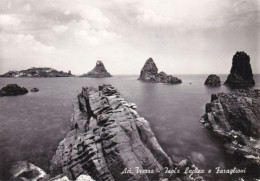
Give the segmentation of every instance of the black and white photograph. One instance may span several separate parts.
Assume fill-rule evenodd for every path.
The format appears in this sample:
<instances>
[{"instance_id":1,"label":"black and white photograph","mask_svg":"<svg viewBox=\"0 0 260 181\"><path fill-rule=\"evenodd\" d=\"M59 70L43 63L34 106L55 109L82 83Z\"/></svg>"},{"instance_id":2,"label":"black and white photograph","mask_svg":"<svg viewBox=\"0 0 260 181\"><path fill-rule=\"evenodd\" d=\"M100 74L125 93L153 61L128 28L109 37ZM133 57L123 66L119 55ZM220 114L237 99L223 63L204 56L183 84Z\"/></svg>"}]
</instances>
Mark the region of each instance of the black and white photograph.
<instances>
[{"instance_id":1,"label":"black and white photograph","mask_svg":"<svg viewBox=\"0 0 260 181\"><path fill-rule=\"evenodd\" d=\"M0 181L260 181L260 0L31 0L0 0Z\"/></svg>"}]
</instances>

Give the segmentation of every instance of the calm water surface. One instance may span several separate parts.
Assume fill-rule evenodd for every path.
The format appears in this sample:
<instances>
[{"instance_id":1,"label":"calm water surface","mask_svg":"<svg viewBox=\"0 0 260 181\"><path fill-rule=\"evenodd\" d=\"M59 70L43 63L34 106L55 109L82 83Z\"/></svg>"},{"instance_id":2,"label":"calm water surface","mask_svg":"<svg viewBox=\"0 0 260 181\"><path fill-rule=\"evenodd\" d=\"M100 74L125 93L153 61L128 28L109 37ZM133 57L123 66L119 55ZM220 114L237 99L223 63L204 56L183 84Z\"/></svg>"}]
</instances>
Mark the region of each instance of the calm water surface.
<instances>
[{"instance_id":1,"label":"calm water surface","mask_svg":"<svg viewBox=\"0 0 260 181\"><path fill-rule=\"evenodd\" d=\"M217 88L210 88L203 85L207 75L177 75L183 80L183 84L175 85L145 83L137 80L138 76L117 76L110 78L101 79L81 78L0 78L0 88L11 83L16 83L29 89L36 87L41 91L37 93L29 93L23 96L5 97L0 97L0 179L6 180L9 176L9 172L10 166L13 162L21 160L27 160L48 171L49 163L54 153L59 142L64 138L70 127L70 117L73 110L72 105L82 86L96 86L106 83L111 84L117 88L121 94L127 101L136 103L138 113L149 121L151 126L164 150L173 158L179 160L189 156L199 168L206 169L218 167L229 168L238 167L238 162L230 155L226 153L222 142L201 125L199 121L204 112L205 104L209 102L211 93L226 92L233 91L223 85ZM210 180L230 180L229 175L216 175L212 174L204 176ZM256 86L253 88L260 88L260 75L255 75ZM221 82L225 81L227 75L221 75Z\"/></svg>"}]
</instances>

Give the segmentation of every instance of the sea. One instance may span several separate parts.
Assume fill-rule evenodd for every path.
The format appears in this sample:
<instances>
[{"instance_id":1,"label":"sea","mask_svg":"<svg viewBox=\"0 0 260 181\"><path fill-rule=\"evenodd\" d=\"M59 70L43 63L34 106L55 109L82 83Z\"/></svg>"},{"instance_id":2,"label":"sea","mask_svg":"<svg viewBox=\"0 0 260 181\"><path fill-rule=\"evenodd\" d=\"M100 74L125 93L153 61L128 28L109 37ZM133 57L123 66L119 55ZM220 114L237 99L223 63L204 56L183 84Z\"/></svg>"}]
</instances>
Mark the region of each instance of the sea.
<instances>
[{"instance_id":1,"label":"sea","mask_svg":"<svg viewBox=\"0 0 260 181\"><path fill-rule=\"evenodd\" d=\"M118 75L110 78L83 78L79 77L59 78L0 78L0 88L10 84L17 84L30 90L36 86L41 91L34 93L30 91L27 95L8 97L0 97L0 180L8 180L10 177L10 168L13 163L17 161L26 160L48 172L50 161L60 141L63 140L70 128L70 119L73 112L73 104L82 87L109 84L113 85L127 101L137 104L137 112L149 122L160 144L168 155L175 160L179 161L186 158L190 158L197 167L206 173L201 175L211 181L229 181L245 175L241 174L219 174L215 173L216 168L227 169L231 169L235 167L241 169L246 169L247 177L249 177L256 172L260 172L260 170L253 170L249 167L245 167L240 159L233 156L225 149L223 141L218 138L200 123L200 118L205 112L205 105L210 102L211 94L222 92L230 92L235 91L224 85L217 87L208 87L204 85L207 75L173 75L183 80L183 83L174 85L149 83L136 80L138 75ZM252 88L260 88L260 75L254 75L254 79L257 84ZM226 79L228 75L220 75L222 84ZM210 168L212 173L207 173Z\"/></svg>"}]
</instances>

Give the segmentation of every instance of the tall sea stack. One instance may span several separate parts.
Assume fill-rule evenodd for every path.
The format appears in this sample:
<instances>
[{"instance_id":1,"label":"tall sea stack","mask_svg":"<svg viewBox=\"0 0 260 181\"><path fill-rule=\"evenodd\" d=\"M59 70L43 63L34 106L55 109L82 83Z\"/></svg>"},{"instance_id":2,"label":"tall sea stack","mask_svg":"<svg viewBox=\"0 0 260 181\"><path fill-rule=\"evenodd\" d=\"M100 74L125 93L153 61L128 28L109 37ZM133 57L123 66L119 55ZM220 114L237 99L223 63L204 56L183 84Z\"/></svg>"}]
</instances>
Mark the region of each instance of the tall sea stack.
<instances>
[{"instance_id":1,"label":"tall sea stack","mask_svg":"<svg viewBox=\"0 0 260 181\"><path fill-rule=\"evenodd\" d=\"M143 81L157 83L162 83L177 84L182 82L181 80L177 78L170 75L168 75L164 72L163 71L159 73L158 74L158 69L152 58L149 58L145 63L141 71L140 76L138 79Z\"/></svg>"},{"instance_id":2,"label":"tall sea stack","mask_svg":"<svg viewBox=\"0 0 260 181\"><path fill-rule=\"evenodd\" d=\"M250 57L246 53L242 51L243 52L237 52L233 57L232 63L232 67L229 75L225 83L225 85L228 85L232 87L247 87L255 85L255 81L254 81L251 67L250 62Z\"/></svg>"},{"instance_id":3,"label":"tall sea stack","mask_svg":"<svg viewBox=\"0 0 260 181\"><path fill-rule=\"evenodd\" d=\"M99 78L110 77L112 77L110 73L108 73L102 61L98 60L96 63L96 64L95 68L86 74L83 74L81 77Z\"/></svg>"}]
</instances>

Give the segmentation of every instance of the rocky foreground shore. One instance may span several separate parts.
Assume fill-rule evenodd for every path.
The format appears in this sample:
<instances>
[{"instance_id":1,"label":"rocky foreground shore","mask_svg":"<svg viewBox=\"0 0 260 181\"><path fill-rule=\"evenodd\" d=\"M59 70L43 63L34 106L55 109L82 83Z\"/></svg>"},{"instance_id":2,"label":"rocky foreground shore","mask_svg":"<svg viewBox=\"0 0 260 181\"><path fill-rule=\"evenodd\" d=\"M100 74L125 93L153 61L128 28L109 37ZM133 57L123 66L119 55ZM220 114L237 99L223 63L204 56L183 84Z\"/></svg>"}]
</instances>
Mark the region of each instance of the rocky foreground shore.
<instances>
[{"instance_id":1,"label":"rocky foreground shore","mask_svg":"<svg viewBox=\"0 0 260 181\"><path fill-rule=\"evenodd\" d=\"M260 171L260 90L255 90L239 89L234 92L230 93L224 93L212 94L211 99L211 103L206 104L206 113L202 116L201 121L208 128L225 141L225 145L229 152L235 155L241 156L251 164L256 166Z\"/></svg>"},{"instance_id":2,"label":"rocky foreground shore","mask_svg":"<svg viewBox=\"0 0 260 181\"><path fill-rule=\"evenodd\" d=\"M170 158L164 151L159 144L148 122L136 112L136 105L126 101L115 88L110 85L103 85L98 88L88 87L82 88L82 92L78 96L74 108L74 113L71 120L71 129L65 138L61 141L51 162L50 173L42 177L43 180L63 181L70 180L84 180L111 181L138 180L143 181L153 181L166 180L180 181L193 180L200 181L204 180L199 175L190 173L184 174L184 170L188 168L193 171L196 167L187 159L178 163ZM23 171L16 171L15 179L27 176ZM38 173L43 173L38 170Z\"/></svg>"}]
</instances>

